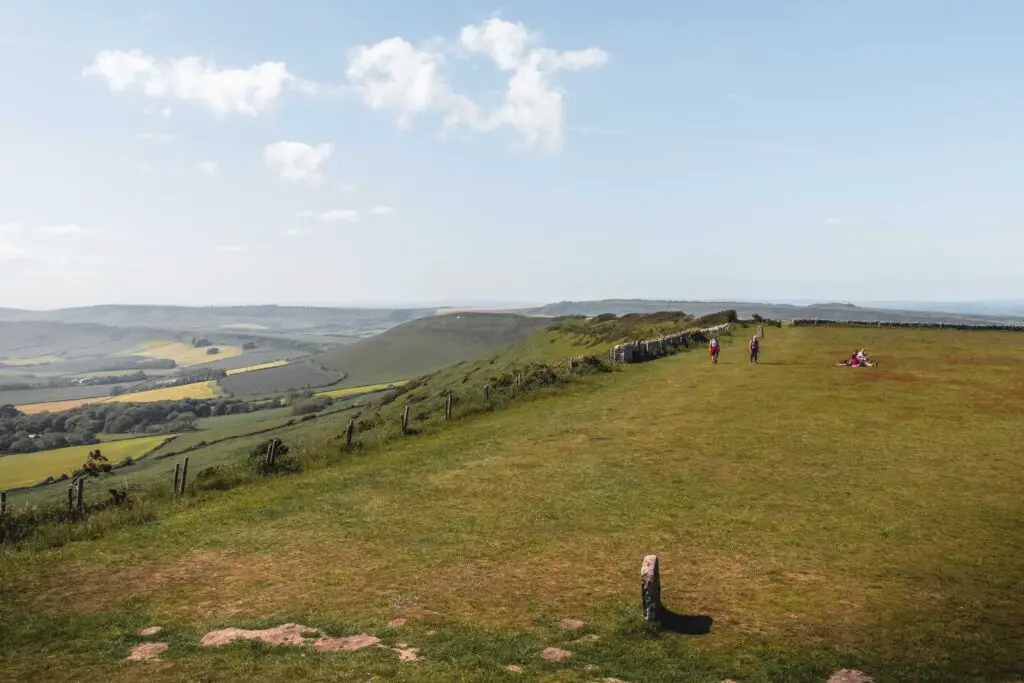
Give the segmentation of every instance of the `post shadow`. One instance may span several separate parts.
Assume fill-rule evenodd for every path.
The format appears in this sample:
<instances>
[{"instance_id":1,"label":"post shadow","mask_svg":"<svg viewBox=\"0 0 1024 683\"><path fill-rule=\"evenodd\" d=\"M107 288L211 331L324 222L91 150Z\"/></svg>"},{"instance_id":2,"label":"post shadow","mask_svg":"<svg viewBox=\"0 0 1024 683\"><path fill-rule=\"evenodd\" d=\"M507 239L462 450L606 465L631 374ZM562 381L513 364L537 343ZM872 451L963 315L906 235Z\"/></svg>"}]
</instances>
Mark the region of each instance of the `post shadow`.
<instances>
[{"instance_id":1,"label":"post shadow","mask_svg":"<svg viewBox=\"0 0 1024 683\"><path fill-rule=\"evenodd\" d=\"M645 620L649 626L686 635L707 635L711 630L713 618L707 615L687 615L674 612L664 607L661 601L660 571L658 555L649 555L644 558L641 570L642 604Z\"/></svg>"}]
</instances>

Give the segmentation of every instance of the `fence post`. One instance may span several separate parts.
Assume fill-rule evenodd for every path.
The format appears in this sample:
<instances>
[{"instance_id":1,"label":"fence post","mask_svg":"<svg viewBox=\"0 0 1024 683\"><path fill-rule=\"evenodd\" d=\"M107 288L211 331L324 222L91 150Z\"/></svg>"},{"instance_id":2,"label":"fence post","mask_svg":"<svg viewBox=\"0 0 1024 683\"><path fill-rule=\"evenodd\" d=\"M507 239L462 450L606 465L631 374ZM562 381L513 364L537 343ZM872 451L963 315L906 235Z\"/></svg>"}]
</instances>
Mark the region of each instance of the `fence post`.
<instances>
[{"instance_id":1,"label":"fence post","mask_svg":"<svg viewBox=\"0 0 1024 683\"><path fill-rule=\"evenodd\" d=\"M571 372L574 368L574 357L570 356L568 360L568 367Z\"/></svg>"},{"instance_id":2,"label":"fence post","mask_svg":"<svg viewBox=\"0 0 1024 683\"><path fill-rule=\"evenodd\" d=\"M71 514L74 512L74 486L70 485L67 490L68 513Z\"/></svg>"},{"instance_id":3,"label":"fence post","mask_svg":"<svg viewBox=\"0 0 1024 683\"><path fill-rule=\"evenodd\" d=\"M175 463L173 482L173 491L174 495L177 495L179 489L180 473L180 463Z\"/></svg>"},{"instance_id":4,"label":"fence post","mask_svg":"<svg viewBox=\"0 0 1024 683\"><path fill-rule=\"evenodd\" d=\"M84 477L78 480L77 484L76 507L79 514L84 513L84 485L85 481Z\"/></svg>"},{"instance_id":5,"label":"fence post","mask_svg":"<svg viewBox=\"0 0 1024 683\"><path fill-rule=\"evenodd\" d=\"M0 516L6 515L7 507L7 493L7 491L0 492Z\"/></svg>"},{"instance_id":6,"label":"fence post","mask_svg":"<svg viewBox=\"0 0 1024 683\"><path fill-rule=\"evenodd\" d=\"M403 410L402 417L402 430L403 434L407 434L409 426L409 417L410 407L407 403Z\"/></svg>"},{"instance_id":7,"label":"fence post","mask_svg":"<svg viewBox=\"0 0 1024 683\"><path fill-rule=\"evenodd\" d=\"M346 449L349 450L352 448L353 437L354 431L355 421L353 418L349 423L346 429Z\"/></svg>"},{"instance_id":8,"label":"fence post","mask_svg":"<svg viewBox=\"0 0 1024 683\"><path fill-rule=\"evenodd\" d=\"M490 401L490 386L489 384L484 386L484 397L485 403L489 403Z\"/></svg>"},{"instance_id":9,"label":"fence post","mask_svg":"<svg viewBox=\"0 0 1024 683\"><path fill-rule=\"evenodd\" d=\"M189 456L185 456L184 462L181 473L180 492L184 496L186 489L187 475L189 460Z\"/></svg>"}]
</instances>

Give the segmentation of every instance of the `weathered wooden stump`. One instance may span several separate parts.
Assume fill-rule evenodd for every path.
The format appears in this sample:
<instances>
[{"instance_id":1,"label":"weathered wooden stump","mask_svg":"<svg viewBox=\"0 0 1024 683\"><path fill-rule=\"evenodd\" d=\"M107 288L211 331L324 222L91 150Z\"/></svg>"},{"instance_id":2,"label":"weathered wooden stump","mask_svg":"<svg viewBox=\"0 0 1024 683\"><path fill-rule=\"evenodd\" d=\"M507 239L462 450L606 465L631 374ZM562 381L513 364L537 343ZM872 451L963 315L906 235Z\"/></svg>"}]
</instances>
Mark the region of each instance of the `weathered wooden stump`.
<instances>
[{"instance_id":1,"label":"weathered wooden stump","mask_svg":"<svg viewBox=\"0 0 1024 683\"><path fill-rule=\"evenodd\" d=\"M402 430L403 434L408 434L409 426L409 422L410 406L406 405L403 410L402 417Z\"/></svg>"},{"instance_id":2,"label":"weathered wooden stump","mask_svg":"<svg viewBox=\"0 0 1024 683\"><path fill-rule=\"evenodd\" d=\"M649 555L644 558L641 570L642 606L645 621L649 624L660 624L663 608L661 601L661 588L660 583L659 560L658 555Z\"/></svg>"},{"instance_id":3,"label":"weathered wooden stump","mask_svg":"<svg viewBox=\"0 0 1024 683\"><path fill-rule=\"evenodd\" d=\"M187 475L189 462L189 457L185 456L183 465L181 473L180 492L183 496L186 490Z\"/></svg>"},{"instance_id":4,"label":"weathered wooden stump","mask_svg":"<svg viewBox=\"0 0 1024 683\"><path fill-rule=\"evenodd\" d=\"M180 474L180 463L176 463L174 468L173 485L173 492L176 496L179 490Z\"/></svg>"},{"instance_id":5,"label":"weathered wooden stump","mask_svg":"<svg viewBox=\"0 0 1024 683\"><path fill-rule=\"evenodd\" d=\"M346 450L351 450L353 442L353 438L355 425L355 421L351 419L346 429L346 444L345 446Z\"/></svg>"},{"instance_id":6,"label":"weathered wooden stump","mask_svg":"<svg viewBox=\"0 0 1024 683\"><path fill-rule=\"evenodd\" d=\"M67 490L67 494L68 512L70 516L74 511L74 486L69 486Z\"/></svg>"}]
</instances>

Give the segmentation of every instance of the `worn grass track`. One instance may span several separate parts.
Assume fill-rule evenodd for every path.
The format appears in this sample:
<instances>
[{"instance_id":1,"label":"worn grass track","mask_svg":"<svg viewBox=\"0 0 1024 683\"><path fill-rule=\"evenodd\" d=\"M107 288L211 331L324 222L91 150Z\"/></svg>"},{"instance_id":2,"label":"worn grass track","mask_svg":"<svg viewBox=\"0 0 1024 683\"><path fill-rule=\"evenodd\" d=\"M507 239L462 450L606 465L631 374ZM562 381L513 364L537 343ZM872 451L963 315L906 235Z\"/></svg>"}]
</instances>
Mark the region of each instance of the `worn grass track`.
<instances>
[{"instance_id":1,"label":"worn grass track","mask_svg":"<svg viewBox=\"0 0 1024 683\"><path fill-rule=\"evenodd\" d=\"M1024 371L1019 362L1020 335L940 330L769 329L758 367L747 364L742 336L727 342L718 367L699 351L597 378L566 395L532 401L343 464L241 489L160 520L55 550L0 555L0 658L15 677L60 680L70 669L115 680L201 680L222 677L336 679L589 681L612 675L626 681L823 681L831 670L849 666L869 671L880 681L1014 681L1022 675L1024 486ZM297 621L338 635L366 630L422 648L423 662L401 663L387 650L332 655L243 645L209 652L195 645L206 629ZM666 603L675 610L713 616L711 635L646 637L637 627L639 563L651 551L661 555ZM121 663L138 627L152 623L169 628L167 661L149 665ZM876 369L836 368L832 364L862 345L883 363ZM582 643L554 626L565 617L584 619L600 640ZM562 664L542 662L537 653L552 644L577 653ZM397 633L384 625L395 616L411 620ZM504 672L509 663L525 667L521 676Z\"/></svg>"}]
</instances>

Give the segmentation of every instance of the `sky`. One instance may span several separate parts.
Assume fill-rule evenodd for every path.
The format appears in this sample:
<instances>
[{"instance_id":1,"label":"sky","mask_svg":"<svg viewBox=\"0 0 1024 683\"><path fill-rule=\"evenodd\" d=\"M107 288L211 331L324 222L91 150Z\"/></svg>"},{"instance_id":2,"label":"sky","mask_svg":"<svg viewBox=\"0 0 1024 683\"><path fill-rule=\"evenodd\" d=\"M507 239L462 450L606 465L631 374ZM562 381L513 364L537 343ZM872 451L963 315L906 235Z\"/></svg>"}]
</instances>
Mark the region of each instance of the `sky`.
<instances>
[{"instance_id":1,"label":"sky","mask_svg":"<svg viewBox=\"0 0 1024 683\"><path fill-rule=\"evenodd\" d=\"M108 303L209 305L257 303L534 302L612 298L874 301L1005 299L1024 295L1024 3L1015 0L705 1L521 0L503 5L467 0L345 2L327 0L0 0L0 306L40 309Z\"/></svg>"}]
</instances>

